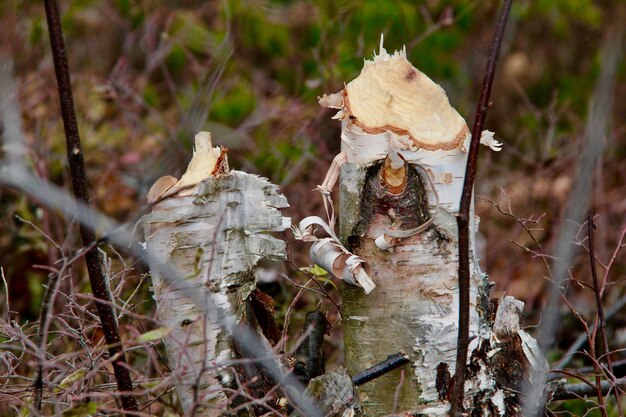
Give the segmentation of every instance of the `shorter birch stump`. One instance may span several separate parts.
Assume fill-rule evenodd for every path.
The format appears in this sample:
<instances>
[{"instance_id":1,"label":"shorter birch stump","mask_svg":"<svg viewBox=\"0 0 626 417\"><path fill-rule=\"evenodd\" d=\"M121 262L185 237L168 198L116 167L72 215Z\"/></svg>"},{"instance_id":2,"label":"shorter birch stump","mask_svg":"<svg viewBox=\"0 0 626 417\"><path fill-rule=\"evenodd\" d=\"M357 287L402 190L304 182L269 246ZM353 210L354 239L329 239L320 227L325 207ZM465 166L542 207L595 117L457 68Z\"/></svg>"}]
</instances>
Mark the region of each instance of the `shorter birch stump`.
<instances>
[{"instance_id":1,"label":"shorter birch stump","mask_svg":"<svg viewBox=\"0 0 626 417\"><path fill-rule=\"evenodd\" d=\"M244 349L271 352L273 333L267 326L262 329L255 317L255 305L272 303L257 293L255 265L262 259L281 260L285 258L285 241L272 236L272 232L280 232L290 227L290 219L282 216L280 210L288 206L286 198L279 192L278 187L261 177L237 171L229 171L224 148L212 147L210 133L202 132L196 135L194 155L187 170L180 180L167 176L156 182L149 194L149 199L154 205L151 212L142 219L158 318L167 330L164 340L178 395L185 413L200 416L217 416L222 414L231 400L223 387L235 387L232 372L228 366ZM251 396L262 395L271 382L265 370L255 366L242 366L238 371L245 377L262 381L249 387ZM241 346L237 337L239 326L245 326L257 336L246 346Z\"/></svg>"}]
</instances>

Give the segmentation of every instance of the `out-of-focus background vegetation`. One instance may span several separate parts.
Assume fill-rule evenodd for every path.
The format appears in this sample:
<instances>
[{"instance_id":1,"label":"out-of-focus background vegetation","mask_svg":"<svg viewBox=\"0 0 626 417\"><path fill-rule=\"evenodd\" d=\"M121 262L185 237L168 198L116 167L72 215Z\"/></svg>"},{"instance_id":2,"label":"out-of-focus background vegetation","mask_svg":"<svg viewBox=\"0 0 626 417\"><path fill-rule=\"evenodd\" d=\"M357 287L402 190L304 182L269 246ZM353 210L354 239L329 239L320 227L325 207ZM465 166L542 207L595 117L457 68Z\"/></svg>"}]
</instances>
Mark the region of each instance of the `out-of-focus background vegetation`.
<instances>
[{"instance_id":1,"label":"out-of-focus background vegetation","mask_svg":"<svg viewBox=\"0 0 626 417\"><path fill-rule=\"evenodd\" d=\"M311 191L322 179L339 147L339 125L317 103L317 96L337 91L358 75L364 59L371 58L383 33L387 50L406 48L410 62L446 89L451 102L471 124L500 2L488 1L377 1L235 0L231 1L155 0L60 0L76 106L94 205L120 222L134 220L144 204L147 190L158 177L166 174L179 175L186 166L194 133L200 130L212 131L214 142L228 147L231 167L260 174L279 184L292 205L287 213L295 219L322 212L320 197ZM540 321L535 312L545 303L548 285L544 263L533 252L551 254L571 186L585 127L588 107L603 63L599 52L608 34L624 23L623 1L559 0L515 1L501 55L487 125L505 145L501 153L482 152L479 163L476 210L481 219L482 267L496 284L494 296L505 292L526 301L531 324ZM0 60L12 62L30 164L37 176L70 189L63 131L42 1L4 0L0 4ZM0 188L0 262L9 288L11 319L26 326L36 320L48 270L60 257L55 241L69 254L79 248L75 227L31 198L7 188ZM626 217L626 101L625 64L620 60L605 152L594 179L593 202L597 215L596 256L606 263L614 250ZM153 306L142 268L112 255L112 267L125 281L119 297L128 297L140 283L139 298L133 298L137 314L153 315ZM623 295L626 263L623 255L616 260L605 297L608 307ZM593 293L582 285L572 285L571 302L584 318L592 319L595 312ZM90 291L81 263L75 263L70 278L60 284L69 293ZM281 318L297 290L280 280L272 289ZM565 315L556 353L567 348L583 327ZM626 314L621 313L609 322L612 347L624 346ZM582 249L571 266L572 278L590 284L588 256ZM522 218L540 219L533 227L535 243L513 217L499 212L492 202ZM306 249L291 243L292 257L300 267L307 265ZM317 301L304 298L294 311L304 311ZM122 323L122 331L139 326L131 319ZM342 361L336 345L331 349L335 362ZM30 377L30 364L22 364L23 376ZM4 286L0 305L7 309Z\"/></svg>"}]
</instances>

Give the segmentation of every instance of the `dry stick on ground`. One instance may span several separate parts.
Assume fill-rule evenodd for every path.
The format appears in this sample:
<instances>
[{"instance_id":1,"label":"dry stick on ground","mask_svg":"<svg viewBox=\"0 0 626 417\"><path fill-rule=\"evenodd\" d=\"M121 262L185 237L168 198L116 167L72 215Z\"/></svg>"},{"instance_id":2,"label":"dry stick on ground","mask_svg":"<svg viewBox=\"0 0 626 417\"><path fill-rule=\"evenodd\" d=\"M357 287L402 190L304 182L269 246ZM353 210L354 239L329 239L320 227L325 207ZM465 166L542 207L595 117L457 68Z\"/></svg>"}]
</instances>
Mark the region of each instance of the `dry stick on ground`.
<instances>
[{"instance_id":1,"label":"dry stick on ground","mask_svg":"<svg viewBox=\"0 0 626 417\"><path fill-rule=\"evenodd\" d=\"M498 20L496 32L493 39L486 69L484 74L481 93L472 130L472 137L468 155L466 172L460 206L460 210L457 220L459 239L458 243L459 253L459 270L458 274L459 286L459 321L456 366L456 371L449 415L453 417L462 415L464 394L465 376L467 364L467 353L469 342L470 301L470 263L469 256L470 234L469 228L470 218L470 208L473 197L473 186L475 178L479 144L487 113L496 64L511 7L512 0L506 0Z\"/></svg>"},{"instance_id":2,"label":"dry stick on ground","mask_svg":"<svg viewBox=\"0 0 626 417\"><path fill-rule=\"evenodd\" d=\"M598 397L597 404L604 416L606 412L605 407L601 401L602 397L611 394L613 390L617 390L622 388L626 385L626 381L623 377L619 380L604 380L600 382L593 383L587 378L591 375L583 375L579 372L573 372L562 370L561 373L570 378L575 378L581 380L581 383L552 383L548 393L551 401L559 401L575 399L581 399L589 402L588 397ZM589 358L595 364L587 371L592 371L599 367L598 361L589 354ZM620 410L618 415L623 415Z\"/></svg>"},{"instance_id":3,"label":"dry stick on ground","mask_svg":"<svg viewBox=\"0 0 626 417\"><path fill-rule=\"evenodd\" d=\"M598 395L598 387L584 383L578 383L566 384L556 390L553 395L552 400L555 401L577 399L584 399ZM609 394L611 390L617 388L613 382L605 380L601 382L599 391L602 396Z\"/></svg>"},{"instance_id":4,"label":"dry stick on ground","mask_svg":"<svg viewBox=\"0 0 626 417\"><path fill-rule=\"evenodd\" d=\"M69 70L60 21L59 8L56 0L45 0L45 7L55 70L60 98L61 109L67 145L67 151L73 187L74 196L78 201L88 204L89 198L83 156L74 108ZM113 309L109 303L110 298L106 281L101 266L100 254L95 250L90 250L85 255L86 264L93 293L98 300L103 300L108 303L96 302L98 313L102 325L110 356L114 358L113 367L119 391L129 393L133 388L129 372L125 365L126 360L122 348L118 326ZM80 230L83 245L90 246L95 240L95 234L87 224L81 223ZM135 398L127 394L122 394L121 399L123 408L128 411L134 411L138 410Z\"/></svg>"},{"instance_id":5,"label":"dry stick on ground","mask_svg":"<svg viewBox=\"0 0 626 417\"><path fill-rule=\"evenodd\" d=\"M626 377L626 359L622 359L617 361L613 363L613 376L617 379ZM593 366L584 366L576 369L576 373L577 372L583 375L588 374L595 371ZM558 375L564 370L559 369L555 369L551 371L552 375L550 376L549 381L553 381L562 377ZM608 313L607 318L608 320Z\"/></svg>"}]
</instances>

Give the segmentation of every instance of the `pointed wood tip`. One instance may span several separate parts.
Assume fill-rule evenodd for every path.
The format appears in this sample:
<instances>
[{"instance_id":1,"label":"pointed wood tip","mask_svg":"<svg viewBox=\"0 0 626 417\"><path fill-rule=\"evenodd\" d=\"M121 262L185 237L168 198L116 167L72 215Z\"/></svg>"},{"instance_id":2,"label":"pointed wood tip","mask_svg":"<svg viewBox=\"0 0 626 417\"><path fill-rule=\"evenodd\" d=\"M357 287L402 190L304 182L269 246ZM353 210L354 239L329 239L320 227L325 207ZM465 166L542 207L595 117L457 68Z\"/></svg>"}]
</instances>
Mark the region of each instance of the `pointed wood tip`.
<instances>
[{"instance_id":1,"label":"pointed wood tip","mask_svg":"<svg viewBox=\"0 0 626 417\"><path fill-rule=\"evenodd\" d=\"M179 180L171 176L165 176L160 178L151 188L147 197L149 204L153 204L163 197L167 193L169 196L178 195L184 196L191 195L195 192L197 184L206 178L228 173L229 171L227 156L227 148L221 146L215 147L212 146L211 132L202 131L195 135L193 154L186 171Z\"/></svg>"}]
</instances>

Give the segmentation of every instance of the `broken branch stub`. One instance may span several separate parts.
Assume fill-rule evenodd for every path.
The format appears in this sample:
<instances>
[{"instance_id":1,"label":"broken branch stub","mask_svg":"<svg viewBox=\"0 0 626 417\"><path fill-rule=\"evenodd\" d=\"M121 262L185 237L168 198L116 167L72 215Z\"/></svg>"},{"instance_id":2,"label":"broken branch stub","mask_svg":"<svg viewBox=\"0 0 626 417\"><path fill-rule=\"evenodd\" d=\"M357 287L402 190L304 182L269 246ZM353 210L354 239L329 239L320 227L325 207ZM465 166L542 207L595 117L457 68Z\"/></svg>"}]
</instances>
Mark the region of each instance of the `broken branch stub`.
<instances>
[{"instance_id":1,"label":"broken branch stub","mask_svg":"<svg viewBox=\"0 0 626 417\"><path fill-rule=\"evenodd\" d=\"M368 296L350 286L343 285L344 346L348 371L353 373L379 362L392 352L405 351L411 360L411 373L396 396L399 374L393 372L360 387L361 402L366 415L383 415L391 410L397 397L399 410L421 413L427 415L445 415L450 405L437 388L438 368L454 373L458 323L458 236L455 216L459 208L470 135L465 121L450 104L444 90L409 63L404 50L390 54L381 46L380 52L370 61L366 61L361 74L340 92L322 97L319 101L323 106L340 109L334 117L342 122L341 153L334 161L346 161L341 168L340 189L340 238L347 250L365 261L371 269L369 275L378 287ZM479 268L474 239L477 223L472 211L470 223L471 239L471 308L470 335L476 337L469 350L478 346L478 341L490 338L488 280ZM482 392L487 399L497 391L495 379L486 370L487 377L468 385L467 406L472 407L472 393ZM336 177L339 164L334 164L321 188L329 195ZM484 131L480 142L497 151L500 146L491 132Z\"/></svg>"},{"instance_id":2,"label":"broken branch stub","mask_svg":"<svg viewBox=\"0 0 626 417\"><path fill-rule=\"evenodd\" d=\"M195 415L206 416L220 416L229 401L220 387L233 383L231 373L222 365L235 356L238 347L232 337L232 328L243 323L253 326L256 321L248 316L251 310L250 297L256 287L255 265L262 259L285 259L285 243L268 232L281 232L290 226L290 219L282 216L280 209L287 207L287 202L276 186L261 177L237 171L228 171L225 149L212 146L209 133L201 132L196 137L194 155L185 174L173 186L171 179L166 180L163 189L154 191L150 196L157 202L150 213L142 218L158 317L171 330L164 339L173 373L178 379L177 392L186 413L194 409ZM166 264L179 272L177 277L165 276ZM258 328L253 328L260 343L268 344Z\"/></svg>"}]
</instances>

